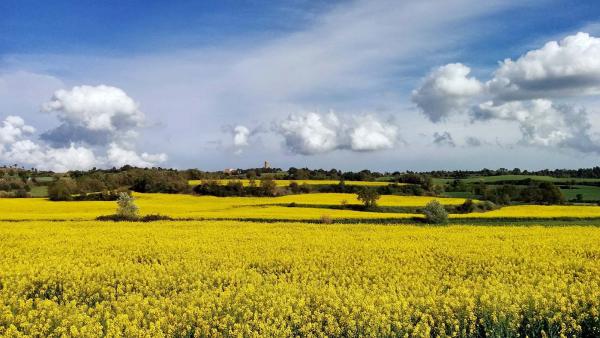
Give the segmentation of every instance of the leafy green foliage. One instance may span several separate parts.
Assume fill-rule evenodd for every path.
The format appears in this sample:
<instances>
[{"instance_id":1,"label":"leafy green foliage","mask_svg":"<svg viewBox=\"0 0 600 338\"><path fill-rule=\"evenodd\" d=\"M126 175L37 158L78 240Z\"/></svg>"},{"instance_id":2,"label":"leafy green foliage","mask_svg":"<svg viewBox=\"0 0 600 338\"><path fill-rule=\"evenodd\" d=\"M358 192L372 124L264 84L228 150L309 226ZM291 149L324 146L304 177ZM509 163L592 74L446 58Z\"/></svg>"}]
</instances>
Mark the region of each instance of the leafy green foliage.
<instances>
[{"instance_id":1,"label":"leafy green foliage","mask_svg":"<svg viewBox=\"0 0 600 338\"><path fill-rule=\"evenodd\" d=\"M380 197L379 193L375 189L369 188L364 188L359 191L357 195L357 199L363 203L366 209L372 209L376 207L377 207L377 201Z\"/></svg>"},{"instance_id":2,"label":"leafy green foliage","mask_svg":"<svg viewBox=\"0 0 600 338\"><path fill-rule=\"evenodd\" d=\"M77 193L77 188L76 184L72 181L68 179L60 179L50 185L48 189L48 198L53 201L69 201L73 199L73 194Z\"/></svg>"},{"instance_id":3,"label":"leafy green foliage","mask_svg":"<svg viewBox=\"0 0 600 338\"><path fill-rule=\"evenodd\" d=\"M117 201L117 206L118 204L116 215L126 219L134 219L138 218L138 211L139 209L137 205L135 204L133 196L127 193L121 192Z\"/></svg>"},{"instance_id":4,"label":"leafy green foliage","mask_svg":"<svg viewBox=\"0 0 600 338\"><path fill-rule=\"evenodd\" d=\"M432 224L446 224L448 221L448 214L444 207L438 200L433 200L427 204L423 209L423 213L425 217L425 222Z\"/></svg>"}]
</instances>

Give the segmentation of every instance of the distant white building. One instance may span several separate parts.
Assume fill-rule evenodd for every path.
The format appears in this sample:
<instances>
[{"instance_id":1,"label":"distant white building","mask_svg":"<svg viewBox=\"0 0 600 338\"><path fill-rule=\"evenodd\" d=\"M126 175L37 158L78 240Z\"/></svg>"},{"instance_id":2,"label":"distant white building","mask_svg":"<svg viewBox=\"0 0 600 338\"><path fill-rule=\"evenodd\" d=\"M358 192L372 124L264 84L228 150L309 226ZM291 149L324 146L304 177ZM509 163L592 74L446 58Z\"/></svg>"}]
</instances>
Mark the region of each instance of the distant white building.
<instances>
[{"instance_id":1,"label":"distant white building","mask_svg":"<svg viewBox=\"0 0 600 338\"><path fill-rule=\"evenodd\" d=\"M223 173L228 174L237 174L237 169L229 168L227 168L223 170Z\"/></svg>"}]
</instances>

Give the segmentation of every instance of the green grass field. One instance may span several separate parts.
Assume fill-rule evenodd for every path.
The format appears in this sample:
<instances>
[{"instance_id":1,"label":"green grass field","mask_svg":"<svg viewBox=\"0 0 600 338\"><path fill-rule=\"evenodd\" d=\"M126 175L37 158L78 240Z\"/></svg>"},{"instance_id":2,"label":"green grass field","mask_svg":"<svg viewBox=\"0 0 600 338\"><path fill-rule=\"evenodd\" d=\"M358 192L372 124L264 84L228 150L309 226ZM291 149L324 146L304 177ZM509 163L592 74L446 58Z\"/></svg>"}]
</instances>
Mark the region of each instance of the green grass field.
<instances>
[{"instance_id":1,"label":"green grass field","mask_svg":"<svg viewBox=\"0 0 600 338\"><path fill-rule=\"evenodd\" d=\"M568 189L560 188L565 197L567 201L575 200L578 194L581 194L584 201L600 201L600 187L592 186L579 185L575 185Z\"/></svg>"},{"instance_id":2,"label":"green grass field","mask_svg":"<svg viewBox=\"0 0 600 338\"><path fill-rule=\"evenodd\" d=\"M582 200L587 202L596 201L600 201L600 187L595 186L577 185L573 185L568 188L561 187L560 189L564 196L566 201L575 201L578 194L582 194ZM473 198L475 197L472 193L468 192L460 191L445 192L443 195L448 197L459 198ZM488 186L492 187L496 185L491 184L488 184Z\"/></svg>"},{"instance_id":3,"label":"green grass field","mask_svg":"<svg viewBox=\"0 0 600 338\"><path fill-rule=\"evenodd\" d=\"M48 195L48 187L46 186L35 186L31 189L30 193L32 197L47 197Z\"/></svg>"},{"instance_id":4,"label":"green grass field","mask_svg":"<svg viewBox=\"0 0 600 338\"><path fill-rule=\"evenodd\" d=\"M469 192L458 191L456 192L445 192L443 195L454 198L463 198L467 199L469 198L473 198L473 194Z\"/></svg>"},{"instance_id":5,"label":"green grass field","mask_svg":"<svg viewBox=\"0 0 600 338\"><path fill-rule=\"evenodd\" d=\"M527 175L501 175L497 176L477 176L466 178L461 180L466 183L475 183L479 182L490 183L502 181L517 181L526 179L530 179L538 181L545 181L557 183L568 183L573 181L578 182L600 182L600 179L590 178L557 178L549 176ZM438 178L434 179L435 184L440 184L449 183L455 180L452 178Z\"/></svg>"}]
</instances>

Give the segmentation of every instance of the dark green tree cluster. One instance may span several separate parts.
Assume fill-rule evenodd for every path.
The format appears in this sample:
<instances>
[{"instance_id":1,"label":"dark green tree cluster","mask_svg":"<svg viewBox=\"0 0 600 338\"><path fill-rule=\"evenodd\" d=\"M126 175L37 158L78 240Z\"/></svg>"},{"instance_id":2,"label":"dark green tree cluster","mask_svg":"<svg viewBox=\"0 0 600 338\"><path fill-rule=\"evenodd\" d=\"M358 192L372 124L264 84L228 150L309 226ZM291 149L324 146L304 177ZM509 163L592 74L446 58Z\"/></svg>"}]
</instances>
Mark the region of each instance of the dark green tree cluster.
<instances>
[{"instance_id":1,"label":"dark green tree cluster","mask_svg":"<svg viewBox=\"0 0 600 338\"><path fill-rule=\"evenodd\" d=\"M513 203L546 204L563 204L565 200L564 196L558 187L550 182L537 182L526 186L521 186L506 184L495 186L485 185L481 184L476 186L474 192L479 195L484 199L497 204L506 205Z\"/></svg>"},{"instance_id":2,"label":"dark green tree cluster","mask_svg":"<svg viewBox=\"0 0 600 338\"><path fill-rule=\"evenodd\" d=\"M129 168L117 170L91 170L86 172L80 171L73 172L52 183L49 187L48 191L49 199L54 200L116 200L120 192L130 190L138 192L153 193L187 193L191 191L188 182L188 173L175 170L151 169L142 169L129 167Z\"/></svg>"},{"instance_id":3,"label":"dark green tree cluster","mask_svg":"<svg viewBox=\"0 0 600 338\"><path fill-rule=\"evenodd\" d=\"M259 181L259 185L252 181L248 186L244 186L242 182L238 180L232 180L225 184L221 184L215 180L207 180L198 185L193 188L193 192L199 195L205 195L222 197L235 196L248 196L271 197L284 194L285 190L277 188L275 180L269 178L264 178Z\"/></svg>"},{"instance_id":4,"label":"dark green tree cluster","mask_svg":"<svg viewBox=\"0 0 600 338\"><path fill-rule=\"evenodd\" d=\"M173 171L166 171L150 170L148 171L144 171L133 179L133 183L131 184L130 189L136 192L145 193L184 193L189 191L190 189L187 178L179 172Z\"/></svg>"},{"instance_id":5,"label":"dark green tree cluster","mask_svg":"<svg viewBox=\"0 0 600 338\"><path fill-rule=\"evenodd\" d=\"M341 170L333 169L328 170L320 169L299 168L291 167L282 178L292 180L304 180L308 179L313 180L336 180L359 181L370 181L390 175L387 173L373 172L369 170L363 170L356 172L348 171L350 172L342 172Z\"/></svg>"},{"instance_id":6,"label":"dark green tree cluster","mask_svg":"<svg viewBox=\"0 0 600 338\"><path fill-rule=\"evenodd\" d=\"M27 180L27 178L18 176L7 176L3 177L0 177L0 198L4 197L21 198L29 197L31 195L29 193L34 183Z\"/></svg>"},{"instance_id":7,"label":"dark green tree cluster","mask_svg":"<svg viewBox=\"0 0 600 338\"><path fill-rule=\"evenodd\" d=\"M489 201L475 202L471 199L467 199L463 204L457 206L449 207L445 208L452 213L461 213L466 214L464 213L483 212L493 210L497 208L495 204Z\"/></svg>"},{"instance_id":8,"label":"dark green tree cluster","mask_svg":"<svg viewBox=\"0 0 600 338\"><path fill-rule=\"evenodd\" d=\"M82 187L78 185L78 181L68 178L62 178L52 183L48 189L48 198L53 201L89 201L93 200L98 201L110 201L117 200L119 192L127 190L125 189L106 190L108 189L85 191Z\"/></svg>"},{"instance_id":9,"label":"dark green tree cluster","mask_svg":"<svg viewBox=\"0 0 600 338\"><path fill-rule=\"evenodd\" d=\"M357 199L363 203L366 210L376 209L377 205L377 201L379 200L380 196L376 189L372 188L364 187L359 191L357 195Z\"/></svg>"}]
</instances>

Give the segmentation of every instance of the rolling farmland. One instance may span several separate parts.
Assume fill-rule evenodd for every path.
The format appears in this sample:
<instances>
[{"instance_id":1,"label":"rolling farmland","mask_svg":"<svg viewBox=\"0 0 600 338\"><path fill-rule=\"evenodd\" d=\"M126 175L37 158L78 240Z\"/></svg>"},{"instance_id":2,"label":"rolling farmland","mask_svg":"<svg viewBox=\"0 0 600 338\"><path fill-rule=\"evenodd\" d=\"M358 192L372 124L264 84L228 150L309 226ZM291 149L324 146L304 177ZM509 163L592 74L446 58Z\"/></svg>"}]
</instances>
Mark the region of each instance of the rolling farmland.
<instances>
[{"instance_id":1,"label":"rolling farmland","mask_svg":"<svg viewBox=\"0 0 600 338\"><path fill-rule=\"evenodd\" d=\"M580 205L512 205L488 211L450 214L450 225L425 225L420 210L434 199L453 211L465 203L465 198L383 195L378 201L378 209L363 211L355 193L314 193L267 197L221 197L184 194L132 193L141 215L161 214L173 219L150 222L124 222L98 221L95 217L115 213L115 201L53 201L43 198L9 198L0 200L0 299L0 335L7 336L373 336L405 335L419 337L444 336L594 336L600 333L600 277L600 207Z\"/></svg>"}]
</instances>

